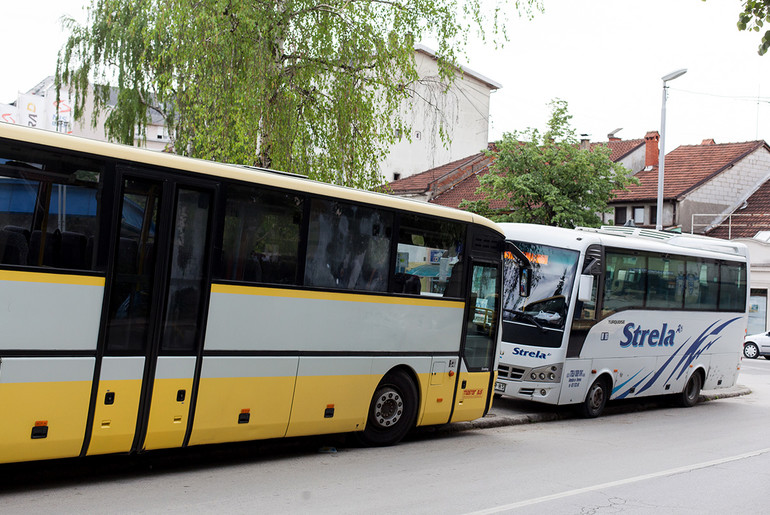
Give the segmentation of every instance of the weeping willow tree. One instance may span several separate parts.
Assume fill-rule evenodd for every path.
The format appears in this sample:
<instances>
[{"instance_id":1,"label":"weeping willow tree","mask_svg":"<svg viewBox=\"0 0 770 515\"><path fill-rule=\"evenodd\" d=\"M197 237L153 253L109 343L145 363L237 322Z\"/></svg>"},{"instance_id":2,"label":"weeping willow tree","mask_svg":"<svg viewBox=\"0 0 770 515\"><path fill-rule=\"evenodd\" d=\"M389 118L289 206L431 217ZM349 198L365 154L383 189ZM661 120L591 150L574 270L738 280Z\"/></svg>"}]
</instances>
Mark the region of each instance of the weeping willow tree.
<instances>
[{"instance_id":1,"label":"weeping willow tree","mask_svg":"<svg viewBox=\"0 0 770 515\"><path fill-rule=\"evenodd\" d=\"M84 119L86 100L93 96L92 123L106 115L105 132L110 139L132 145L135 134L144 135L153 114L161 116L167 126L175 153L206 159L275 168L334 183L363 188L380 184L378 165L398 133L409 133L398 107L413 100L414 87L421 81L415 68L414 43L428 38L436 42L440 76L447 88L457 76L456 60L469 36L476 33L496 44L505 39L504 7L528 14L541 7L537 0L92 0L85 25L68 18L63 22L70 35L59 55L56 77L58 91L68 87L75 100L75 119Z\"/></svg>"}]
</instances>

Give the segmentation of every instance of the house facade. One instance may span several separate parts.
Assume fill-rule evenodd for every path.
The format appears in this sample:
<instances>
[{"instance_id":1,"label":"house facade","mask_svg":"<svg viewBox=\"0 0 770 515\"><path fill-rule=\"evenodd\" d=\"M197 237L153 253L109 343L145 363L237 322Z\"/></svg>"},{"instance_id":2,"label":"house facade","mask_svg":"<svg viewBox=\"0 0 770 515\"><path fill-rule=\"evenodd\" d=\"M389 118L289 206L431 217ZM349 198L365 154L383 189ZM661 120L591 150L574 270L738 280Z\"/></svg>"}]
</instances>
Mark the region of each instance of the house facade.
<instances>
[{"instance_id":1,"label":"house facade","mask_svg":"<svg viewBox=\"0 0 770 515\"><path fill-rule=\"evenodd\" d=\"M763 141L717 144L710 138L697 145L683 145L666 155L664 174L663 213L662 228L667 229L678 228L685 232L703 233L710 226L738 208L758 186L770 178L770 147ZM630 186L626 191L616 191L616 197L609 202L612 212L603 217L606 224L623 225L632 219L637 226L652 227L656 226L658 179L657 141L654 141L655 154L649 157L645 168L635 175L640 184Z\"/></svg>"}]
</instances>

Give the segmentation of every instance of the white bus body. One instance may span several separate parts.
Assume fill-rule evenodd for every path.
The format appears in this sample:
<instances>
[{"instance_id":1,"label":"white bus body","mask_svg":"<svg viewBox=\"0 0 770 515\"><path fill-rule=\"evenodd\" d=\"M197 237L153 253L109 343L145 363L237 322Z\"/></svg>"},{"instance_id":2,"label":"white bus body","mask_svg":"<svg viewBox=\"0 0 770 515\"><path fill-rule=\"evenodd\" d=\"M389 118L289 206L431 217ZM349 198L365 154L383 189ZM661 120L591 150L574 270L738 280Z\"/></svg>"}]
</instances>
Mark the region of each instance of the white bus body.
<instances>
[{"instance_id":1,"label":"white bus body","mask_svg":"<svg viewBox=\"0 0 770 515\"><path fill-rule=\"evenodd\" d=\"M743 244L702 237L685 236L635 228L566 229L525 224L501 224L508 240L517 245L532 262L532 291L528 298L519 296L513 262L507 263L504 289L503 334L496 386L497 394L556 405L580 403L584 416L599 416L607 399L620 399L673 393L683 405L695 404L701 388L714 389L734 386L739 370L741 346L747 324L748 254Z\"/></svg>"}]
</instances>

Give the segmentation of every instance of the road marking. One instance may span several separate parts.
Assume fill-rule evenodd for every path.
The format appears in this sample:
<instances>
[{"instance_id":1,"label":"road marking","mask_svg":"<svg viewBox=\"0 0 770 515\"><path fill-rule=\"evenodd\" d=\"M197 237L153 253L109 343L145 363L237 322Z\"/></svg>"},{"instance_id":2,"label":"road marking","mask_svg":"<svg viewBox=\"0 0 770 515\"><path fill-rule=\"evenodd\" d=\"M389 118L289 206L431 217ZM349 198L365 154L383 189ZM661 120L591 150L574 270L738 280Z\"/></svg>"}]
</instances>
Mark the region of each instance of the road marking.
<instances>
[{"instance_id":1,"label":"road marking","mask_svg":"<svg viewBox=\"0 0 770 515\"><path fill-rule=\"evenodd\" d=\"M661 477L668 476L710 467L758 456L763 454L770 453L770 448L767 448L738 455L700 463L637 476L625 479L567 491L522 501L490 508L469 513L468 515L482 515L499 513L523 507L577 495Z\"/></svg>"}]
</instances>

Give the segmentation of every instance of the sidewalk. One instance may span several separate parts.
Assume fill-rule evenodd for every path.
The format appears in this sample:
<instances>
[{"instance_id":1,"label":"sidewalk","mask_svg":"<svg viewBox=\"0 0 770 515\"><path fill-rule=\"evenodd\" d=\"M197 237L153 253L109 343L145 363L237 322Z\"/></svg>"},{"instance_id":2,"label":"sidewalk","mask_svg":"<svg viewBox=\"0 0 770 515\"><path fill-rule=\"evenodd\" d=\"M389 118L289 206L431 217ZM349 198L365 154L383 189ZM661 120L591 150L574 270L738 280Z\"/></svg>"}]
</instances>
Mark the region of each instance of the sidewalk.
<instances>
[{"instance_id":1,"label":"sidewalk","mask_svg":"<svg viewBox=\"0 0 770 515\"><path fill-rule=\"evenodd\" d=\"M553 406L503 397L493 401L493 406L487 415L483 418L468 422L461 422L441 426L442 430L450 432L499 427L578 418L574 410L569 406ZM602 416L639 411L669 406L672 401L665 396L648 398L617 401L611 401L607 406ZM750 394L751 390L747 387L739 385L729 388L714 390L702 391L698 402L706 402L724 398L736 397Z\"/></svg>"}]
</instances>

